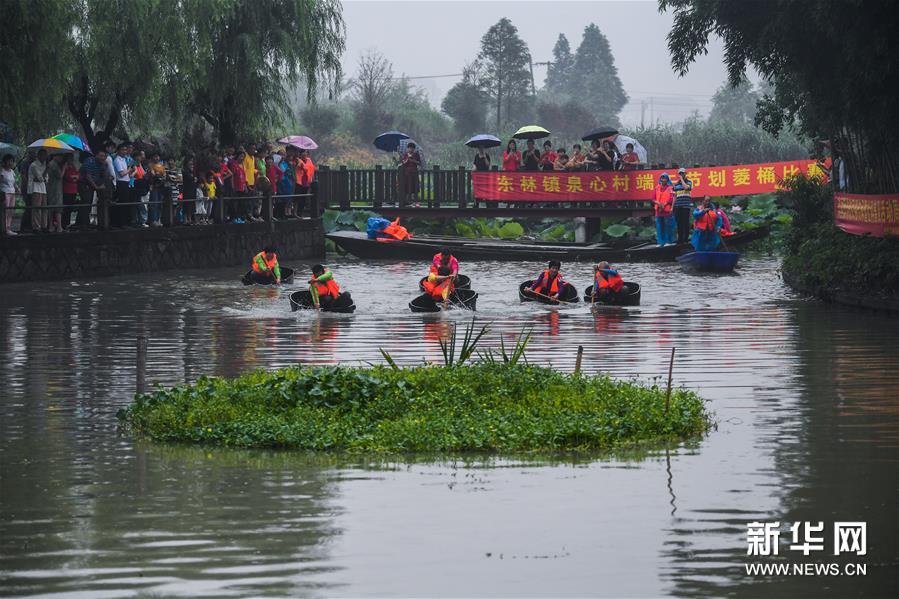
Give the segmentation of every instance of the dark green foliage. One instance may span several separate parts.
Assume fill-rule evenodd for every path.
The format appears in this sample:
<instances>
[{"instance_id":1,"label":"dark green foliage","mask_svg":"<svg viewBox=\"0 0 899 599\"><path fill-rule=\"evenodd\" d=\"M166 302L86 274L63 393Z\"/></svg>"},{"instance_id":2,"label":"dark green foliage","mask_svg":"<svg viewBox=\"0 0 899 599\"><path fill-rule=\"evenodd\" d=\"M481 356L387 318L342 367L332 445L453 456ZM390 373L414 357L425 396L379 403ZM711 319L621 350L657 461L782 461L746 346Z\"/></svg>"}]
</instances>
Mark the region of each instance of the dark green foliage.
<instances>
[{"instance_id":1,"label":"dark green foliage","mask_svg":"<svg viewBox=\"0 0 899 599\"><path fill-rule=\"evenodd\" d=\"M192 385L157 390L139 397L118 416L135 434L157 441L248 447L277 447L301 449L379 452L523 452L586 451L641 442L685 439L702 435L711 424L701 399L691 391L677 390L672 394L670 413L664 414L665 390L598 376L573 376L545 368L496 362L454 367L425 366L397 369L385 365L371 368L322 367L285 369L268 373L259 371L230 380L203 377Z\"/></svg>"},{"instance_id":2,"label":"dark green foliage","mask_svg":"<svg viewBox=\"0 0 899 599\"><path fill-rule=\"evenodd\" d=\"M545 90L552 94L568 94L570 90L571 81L575 60L574 56L571 52L569 43L565 34L560 34L553 48L553 61L548 65L545 83Z\"/></svg>"},{"instance_id":3,"label":"dark green foliage","mask_svg":"<svg viewBox=\"0 0 899 599\"><path fill-rule=\"evenodd\" d=\"M687 119L682 125L660 125L624 131L640 141L647 150L651 163L677 164L684 166L746 164L802 159L808 156L808 148L794 135L786 133L776 137L750 124L739 124L720 121L712 123L698 118Z\"/></svg>"},{"instance_id":4,"label":"dark green foliage","mask_svg":"<svg viewBox=\"0 0 899 599\"><path fill-rule=\"evenodd\" d=\"M310 98L322 81L332 84L340 78L340 55L344 48L344 28L337 0L149 0L44 0L4 3L0 47L5 60L11 60L0 96L0 110L23 135L44 135L61 126L78 126L93 147L106 136L130 137L135 133L164 126L179 138L199 120L211 124L222 143L232 143L240 136L260 134L288 117L286 91L304 83Z\"/></svg>"},{"instance_id":5,"label":"dark green foliage","mask_svg":"<svg viewBox=\"0 0 899 599\"><path fill-rule=\"evenodd\" d=\"M592 23L585 28L582 40L576 51L569 86L569 95L580 100L595 118L594 123L584 123L587 130L592 124L618 126L618 114L628 100L618 75L609 43L607 39L595 24Z\"/></svg>"},{"instance_id":6,"label":"dark green foliage","mask_svg":"<svg viewBox=\"0 0 899 599\"><path fill-rule=\"evenodd\" d=\"M735 86L728 83L719 88L712 98L713 106L708 119L710 123L723 123L733 125L754 125L757 108L757 103L760 98L759 94L745 77Z\"/></svg>"},{"instance_id":7,"label":"dark green foliage","mask_svg":"<svg viewBox=\"0 0 899 599\"><path fill-rule=\"evenodd\" d=\"M899 132L894 124L899 122L899 102L895 101L896 78L899 71L899 55L896 51L899 12L894 3L881 0L772 0L762 3L734 2L730 0L659 0L660 10L674 10L673 26L668 39L674 69L684 74L695 59L706 52L711 36L723 39L725 61L731 83L739 83L750 65L774 85L774 92L764 97L756 120L772 133L798 124L806 137L839 140L840 151L846 156L851 192L886 193L899 190Z\"/></svg>"},{"instance_id":8,"label":"dark green foliage","mask_svg":"<svg viewBox=\"0 0 899 599\"><path fill-rule=\"evenodd\" d=\"M779 194L781 202L792 208L794 218L786 236L783 269L786 279L796 282L803 289L823 297L835 291L848 292L857 295L880 296L899 298L899 237L880 238L848 234L833 225L833 192L830 186L821 184L813 179L798 177L791 181L790 188Z\"/></svg>"},{"instance_id":9,"label":"dark green foliage","mask_svg":"<svg viewBox=\"0 0 899 599\"><path fill-rule=\"evenodd\" d=\"M519 36L517 29L508 18L502 18L485 33L481 41L481 48L478 58L483 67L482 89L494 102L497 130L502 131L506 123L521 122L529 116L533 106L532 83L529 64L530 53L526 44Z\"/></svg>"}]
</instances>

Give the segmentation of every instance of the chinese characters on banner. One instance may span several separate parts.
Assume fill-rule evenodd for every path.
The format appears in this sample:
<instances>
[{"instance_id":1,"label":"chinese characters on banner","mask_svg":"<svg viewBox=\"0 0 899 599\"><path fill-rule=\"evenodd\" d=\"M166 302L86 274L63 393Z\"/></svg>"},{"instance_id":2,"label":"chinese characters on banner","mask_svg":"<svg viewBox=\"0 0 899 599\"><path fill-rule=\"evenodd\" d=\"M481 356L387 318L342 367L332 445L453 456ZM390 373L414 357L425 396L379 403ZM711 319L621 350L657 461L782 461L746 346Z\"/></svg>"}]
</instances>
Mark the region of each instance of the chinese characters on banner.
<instances>
[{"instance_id":1,"label":"chinese characters on banner","mask_svg":"<svg viewBox=\"0 0 899 599\"><path fill-rule=\"evenodd\" d=\"M580 172L553 171L541 172L514 172L504 171L472 173L474 197L480 200L499 201L577 202L582 201L645 201L651 199L660 174L666 171L675 181L678 169L663 170ZM800 160L776 163L695 168L687 169L686 175L693 183L692 196L726 196L763 193L775 191L784 179L795 175L824 176L814 160Z\"/></svg>"},{"instance_id":2,"label":"chinese characters on banner","mask_svg":"<svg viewBox=\"0 0 899 599\"><path fill-rule=\"evenodd\" d=\"M834 219L836 226L848 233L859 235L869 234L876 237L884 237L888 235L899 235L899 195L865 195L859 194L837 193L834 198Z\"/></svg>"}]
</instances>

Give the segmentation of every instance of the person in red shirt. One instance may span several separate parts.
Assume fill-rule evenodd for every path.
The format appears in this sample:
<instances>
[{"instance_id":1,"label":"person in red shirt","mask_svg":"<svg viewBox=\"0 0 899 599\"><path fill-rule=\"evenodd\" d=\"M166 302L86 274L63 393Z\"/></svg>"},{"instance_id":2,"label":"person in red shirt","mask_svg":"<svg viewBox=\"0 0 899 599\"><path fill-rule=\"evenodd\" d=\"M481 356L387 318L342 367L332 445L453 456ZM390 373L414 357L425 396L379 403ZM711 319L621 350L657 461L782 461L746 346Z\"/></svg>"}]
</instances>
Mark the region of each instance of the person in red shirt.
<instances>
[{"instance_id":1,"label":"person in red shirt","mask_svg":"<svg viewBox=\"0 0 899 599\"><path fill-rule=\"evenodd\" d=\"M510 140L507 145L507 149L503 152L502 165L503 171L516 171L520 170L521 162L521 152L517 150L517 145L515 140Z\"/></svg>"},{"instance_id":2,"label":"person in red shirt","mask_svg":"<svg viewBox=\"0 0 899 599\"><path fill-rule=\"evenodd\" d=\"M247 196L247 182L243 162L247 154L240 149L227 167L232 174L231 178L234 197L243 198ZM252 200L233 200L228 204L231 221L236 224L243 224L248 217L252 214Z\"/></svg>"},{"instance_id":3,"label":"person in red shirt","mask_svg":"<svg viewBox=\"0 0 899 599\"><path fill-rule=\"evenodd\" d=\"M621 170L636 170L640 163L639 157L634 150L634 145L631 143L626 143L626 151L621 158Z\"/></svg>"},{"instance_id":4,"label":"person in red shirt","mask_svg":"<svg viewBox=\"0 0 899 599\"><path fill-rule=\"evenodd\" d=\"M80 178L79 171L75 168L72 154L65 155L62 178L63 203L65 207L62 216L62 227L65 231L69 228L71 221L71 216L75 209L70 207L78 202L78 186Z\"/></svg>"},{"instance_id":5,"label":"person in red shirt","mask_svg":"<svg viewBox=\"0 0 899 599\"><path fill-rule=\"evenodd\" d=\"M553 171L555 163L558 158L558 154L553 150L551 141L548 140L543 143L543 153L540 159L540 168L544 171Z\"/></svg>"}]
</instances>

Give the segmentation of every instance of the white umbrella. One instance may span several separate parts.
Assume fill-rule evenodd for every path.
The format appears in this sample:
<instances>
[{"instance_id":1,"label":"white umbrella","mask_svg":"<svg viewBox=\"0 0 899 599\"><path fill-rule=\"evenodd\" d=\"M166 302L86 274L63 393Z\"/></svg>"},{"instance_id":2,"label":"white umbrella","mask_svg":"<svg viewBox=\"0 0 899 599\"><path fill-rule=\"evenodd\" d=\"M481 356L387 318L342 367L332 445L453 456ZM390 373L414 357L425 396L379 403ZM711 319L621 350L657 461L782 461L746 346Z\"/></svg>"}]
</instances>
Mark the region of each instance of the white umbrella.
<instances>
[{"instance_id":1,"label":"white umbrella","mask_svg":"<svg viewBox=\"0 0 899 599\"><path fill-rule=\"evenodd\" d=\"M626 150L626 145L629 143L633 144L635 153L639 156L640 163L644 164L648 163L647 152L645 148L635 139L629 136L623 134L619 134L614 138L614 143L620 154L624 154Z\"/></svg>"}]
</instances>

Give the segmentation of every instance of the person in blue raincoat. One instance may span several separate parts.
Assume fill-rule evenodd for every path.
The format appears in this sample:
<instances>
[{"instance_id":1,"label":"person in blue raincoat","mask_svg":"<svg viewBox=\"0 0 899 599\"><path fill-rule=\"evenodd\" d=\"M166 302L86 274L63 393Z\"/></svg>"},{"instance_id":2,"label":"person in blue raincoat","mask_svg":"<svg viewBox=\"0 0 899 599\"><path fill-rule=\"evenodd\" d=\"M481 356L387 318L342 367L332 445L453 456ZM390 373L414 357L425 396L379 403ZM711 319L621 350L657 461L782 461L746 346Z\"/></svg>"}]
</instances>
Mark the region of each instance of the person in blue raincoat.
<instances>
[{"instance_id":1,"label":"person in blue raincoat","mask_svg":"<svg viewBox=\"0 0 899 599\"><path fill-rule=\"evenodd\" d=\"M691 242L696 251L715 251L721 243L721 239L719 234L723 221L712 203L709 196L705 196L700 206L693 210L694 227L692 235Z\"/></svg>"}]
</instances>

